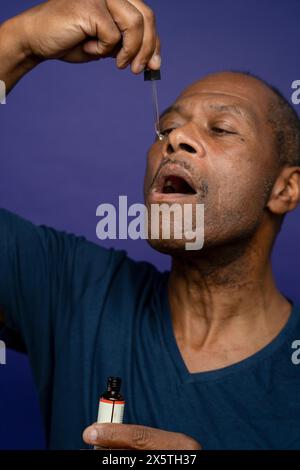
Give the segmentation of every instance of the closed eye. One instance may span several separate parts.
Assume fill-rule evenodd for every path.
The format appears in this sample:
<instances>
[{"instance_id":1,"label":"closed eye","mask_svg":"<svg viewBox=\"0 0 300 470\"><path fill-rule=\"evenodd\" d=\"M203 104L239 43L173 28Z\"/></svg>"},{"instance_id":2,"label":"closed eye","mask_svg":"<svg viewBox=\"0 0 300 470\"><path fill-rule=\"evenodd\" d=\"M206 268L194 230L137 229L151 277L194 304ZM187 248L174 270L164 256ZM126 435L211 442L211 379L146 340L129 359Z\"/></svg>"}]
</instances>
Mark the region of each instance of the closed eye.
<instances>
[{"instance_id":1,"label":"closed eye","mask_svg":"<svg viewBox=\"0 0 300 470\"><path fill-rule=\"evenodd\" d=\"M217 126L215 126L211 128L211 130L214 134L221 135L228 135L233 134L231 135L237 134L237 132L231 131L227 129Z\"/></svg>"},{"instance_id":2,"label":"closed eye","mask_svg":"<svg viewBox=\"0 0 300 470\"><path fill-rule=\"evenodd\" d=\"M237 132L218 126L214 126L211 128L211 132L215 134L220 136L231 135L236 135L237 133ZM160 135L164 136L162 137L166 137L176 128L172 127L174 128L161 129L160 131Z\"/></svg>"}]
</instances>

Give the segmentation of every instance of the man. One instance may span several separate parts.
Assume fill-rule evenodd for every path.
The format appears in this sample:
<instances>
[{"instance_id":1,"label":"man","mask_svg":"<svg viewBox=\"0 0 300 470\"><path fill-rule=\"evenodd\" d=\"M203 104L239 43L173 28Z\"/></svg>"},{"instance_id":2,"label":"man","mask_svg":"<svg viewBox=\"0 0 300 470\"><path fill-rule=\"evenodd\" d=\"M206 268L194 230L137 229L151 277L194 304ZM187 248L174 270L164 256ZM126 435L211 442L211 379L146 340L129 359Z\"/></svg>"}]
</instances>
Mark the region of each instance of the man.
<instances>
[{"instance_id":1,"label":"man","mask_svg":"<svg viewBox=\"0 0 300 470\"><path fill-rule=\"evenodd\" d=\"M164 140L158 140L150 147L145 183L145 203L205 204L205 241L203 250L186 252L183 240L149 240L154 248L172 255L172 272L161 274L150 264L133 262L122 252L107 250L79 238L44 227L37 227L6 211L1 210L0 269L0 302L6 329L20 333L28 351L39 392L49 448L77 449L82 447L81 432L86 444L115 448L152 449L259 449L294 449L300 446L299 372L291 360L293 340L300 337L299 309L281 294L274 283L270 261L271 250L285 214L297 206L300 196L300 128L297 116L279 94L256 78L237 73L223 73L209 76L187 88L161 118L160 127ZM160 67L159 46L152 14L142 1L101 0L52 0L6 22L0 29L0 76L10 90L23 75L44 59L57 58L79 62L114 55L120 68L130 64L135 74L147 67L156 69ZM98 399L108 375L122 376L126 405L124 425L90 425L96 419Z\"/></svg>"}]
</instances>

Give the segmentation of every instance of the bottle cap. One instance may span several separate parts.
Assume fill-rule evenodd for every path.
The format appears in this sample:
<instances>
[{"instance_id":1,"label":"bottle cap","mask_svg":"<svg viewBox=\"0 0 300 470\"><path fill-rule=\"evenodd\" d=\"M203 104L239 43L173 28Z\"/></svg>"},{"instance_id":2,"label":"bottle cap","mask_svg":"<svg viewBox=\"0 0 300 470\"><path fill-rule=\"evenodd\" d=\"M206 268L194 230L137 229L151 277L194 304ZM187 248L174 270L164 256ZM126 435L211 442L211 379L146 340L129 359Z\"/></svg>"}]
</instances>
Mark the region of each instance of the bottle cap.
<instances>
[{"instance_id":1,"label":"bottle cap","mask_svg":"<svg viewBox=\"0 0 300 470\"><path fill-rule=\"evenodd\" d=\"M147 81L161 80L161 71L159 70L154 70L148 69L144 71L144 80Z\"/></svg>"},{"instance_id":2,"label":"bottle cap","mask_svg":"<svg viewBox=\"0 0 300 470\"><path fill-rule=\"evenodd\" d=\"M121 382L122 382L121 378L117 377L108 377L107 388L108 391L112 391L119 392L121 387Z\"/></svg>"}]
</instances>

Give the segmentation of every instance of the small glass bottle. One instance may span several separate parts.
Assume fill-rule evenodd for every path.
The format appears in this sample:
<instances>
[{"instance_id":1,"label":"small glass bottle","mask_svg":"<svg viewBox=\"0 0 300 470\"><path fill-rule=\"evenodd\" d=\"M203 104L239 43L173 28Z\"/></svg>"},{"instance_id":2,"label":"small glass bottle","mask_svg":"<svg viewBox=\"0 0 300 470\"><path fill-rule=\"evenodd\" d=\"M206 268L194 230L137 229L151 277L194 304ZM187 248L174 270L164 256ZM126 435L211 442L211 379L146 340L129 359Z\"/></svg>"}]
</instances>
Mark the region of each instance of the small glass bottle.
<instances>
[{"instance_id":1,"label":"small glass bottle","mask_svg":"<svg viewBox=\"0 0 300 470\"><path fill-rule=\"evenodd\" d=\"M98 417L97 422L100 423L123 423L123 418L125 405L125 401L123 397L120 392L121 384L121 378L117 377L108 377L107 390L101 395L99 403Z\"/></svg>"}]
</instances>

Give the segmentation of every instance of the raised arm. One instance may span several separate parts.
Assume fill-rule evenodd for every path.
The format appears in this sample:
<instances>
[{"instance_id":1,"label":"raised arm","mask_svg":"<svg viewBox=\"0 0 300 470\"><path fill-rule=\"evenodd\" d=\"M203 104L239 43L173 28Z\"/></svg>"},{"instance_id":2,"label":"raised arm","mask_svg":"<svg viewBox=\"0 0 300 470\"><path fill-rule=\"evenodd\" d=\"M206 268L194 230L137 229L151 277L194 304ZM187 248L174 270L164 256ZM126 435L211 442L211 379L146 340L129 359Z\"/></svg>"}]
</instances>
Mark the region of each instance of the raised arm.
<instances>
[{"instance_id":1,"label":"raised arm","mask_svg":"<svg viewBox=\"0 0 300 470\"><path fill-rule=\"evenodd\" d=\"M134 73L139 73L145 68L160 69L159 40L156 32L154 15L151 9L141 0L49 0L6 21L0 27L0 79L5 83L7 94L21 78L41 62L50 59L57 59L77 63L81 63L108 57L114 57L118 68L124 68L129 64ZM33 245L40 235L32 226L18 222L12 217L0 213L0 226L2 223L0 246L0 263L6 266L12 253L8 246L14 239L14 244L23 243L22 230L27 230ZM0 323L4 321L4 316L7 307L2 305L3 301L2 296L6 297L8 293L3 292L4 287L0 285ZM4 240L4 231L7 236Z\"/></svg>"},{"instance_id":2,"label":"raised arm","mask_svg":"<svg viewBox=\"0 0 300 470\"><path fill-rule=\"evenodd\" d=\"M115 57L117 68L124 68L130 64L133 73L139 73L146 67L156 69L160 68L159 41L156 31L154 13L142 0L49 0L3 23L0 27L0 78L6 85L7 93L28 72L43 60L52 59L58 59L76 63L91 61L107 57Z\"/></svg>"}]
</instances>

